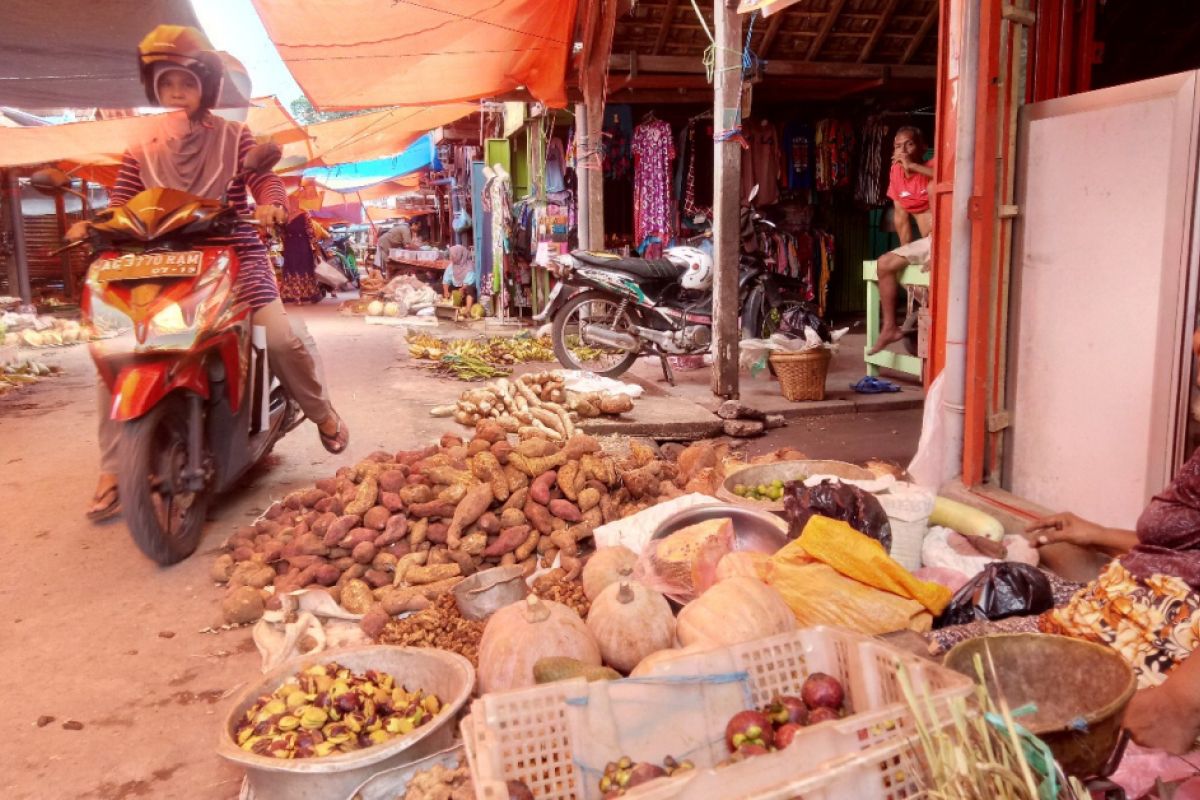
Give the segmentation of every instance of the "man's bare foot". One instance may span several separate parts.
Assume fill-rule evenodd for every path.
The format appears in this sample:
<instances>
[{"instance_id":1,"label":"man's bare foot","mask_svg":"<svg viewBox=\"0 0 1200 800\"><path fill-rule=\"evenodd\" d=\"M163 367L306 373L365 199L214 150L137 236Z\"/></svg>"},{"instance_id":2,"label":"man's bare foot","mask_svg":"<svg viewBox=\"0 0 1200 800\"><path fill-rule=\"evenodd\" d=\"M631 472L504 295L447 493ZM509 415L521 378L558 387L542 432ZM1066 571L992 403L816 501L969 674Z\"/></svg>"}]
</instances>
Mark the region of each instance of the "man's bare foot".
<instances>
[{"instance_id":1,"label":"man's bare foot","mask_svg":"<svg viewBox=\"0 0 1200 800\"><path fill-rule=\"evenodd\" d=\"M102 520L115 515L120 511L120 502L117 483L117 475L110 473L101 473L90 507L86 514L88 519L94 521Z\"/></svg>"},{"instance_id":2,"label":"man's bare foot","mask_svg":"<svg viewBox=\"0 0 1200 800\"><path fill-rule=\"evenodd\" d=\"M885 349L889 345L903 339L904 335L900 329L894 326L882 328L872 348L868 351L868 355L874 355Z\"/></svg>"}]
</instances>

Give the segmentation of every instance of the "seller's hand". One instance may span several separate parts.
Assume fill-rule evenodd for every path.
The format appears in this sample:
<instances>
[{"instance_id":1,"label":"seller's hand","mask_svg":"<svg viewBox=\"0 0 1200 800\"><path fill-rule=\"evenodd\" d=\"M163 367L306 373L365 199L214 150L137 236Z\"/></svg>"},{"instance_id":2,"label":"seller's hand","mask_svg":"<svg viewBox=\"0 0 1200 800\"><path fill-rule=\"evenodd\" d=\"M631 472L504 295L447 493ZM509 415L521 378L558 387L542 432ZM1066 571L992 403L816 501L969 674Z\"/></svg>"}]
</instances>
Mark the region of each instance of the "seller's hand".
<instances>
[{"instance_id":1,"label":"seller's hand","mask_svg":"<svg viewBox=\"0 0 1200 800\"><path fill-rule=\"evenodd\" d=\"M1091 547L1096 545L1105 528L1089 521L1085 520L1070 512L1065 512L1048 516L1034 521L1026 527L1027 540L1036 547L1064 542L1084 547Z\"/></svg>"},{"instance_id":2,"label":"seller's hand","mask_svg":"<svg viewBox=\"0 0 1200 800\"><path fill-rule=\"evenodd\" d=\"M1145 689L1135 694L1126 709L1124 717L1124 727L1129 730L1134 741L1144 747L1165 750L1178 756L1190 751L1200 733L1200 710L1196 698L1179 696L1169 679L1160 687Z\"/></svg>"},{"instance_id":3,"label":"seller's hand","mask_svg":"<svg viewBox=\"0 0 1200 800\"><path fill-rule=\"evenodd\" d=\"M287 214L285 210L279 206L274 204L263 204L255 207L255 217L257 222L264 227L269 227L278 224L284 224L287 220Z\"/></svg>"},{"instance_id":4,"label":"seller's hand","mask_svg":"<svg viewBox=\"0 0 1200 800\"><path fill-rule=\"evenodd\" d=\"M65 234L66 239L73 242L81 240L87 237L90 225L87 221L81 220L72 224Z\"/></svg>"}]
</instances>

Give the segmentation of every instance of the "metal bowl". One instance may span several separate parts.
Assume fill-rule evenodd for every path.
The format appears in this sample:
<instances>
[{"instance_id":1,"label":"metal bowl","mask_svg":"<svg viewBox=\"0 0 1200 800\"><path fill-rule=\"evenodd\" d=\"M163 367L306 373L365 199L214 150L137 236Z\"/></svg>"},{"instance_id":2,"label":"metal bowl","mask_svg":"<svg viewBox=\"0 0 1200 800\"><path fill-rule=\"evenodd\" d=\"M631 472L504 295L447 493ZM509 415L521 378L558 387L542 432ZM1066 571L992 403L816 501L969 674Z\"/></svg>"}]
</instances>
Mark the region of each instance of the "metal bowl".
<instances>
[{"instance_id":1,"label":"metal bowl","mask_svg":"<svg viewBox=\"0 0 1200 800\"><path fill-rule=\"evenodd\" d=\"M734 550L772 554L788 543L788 526L783 520L772 514L730 504L711 504L685 509L673 515L660 524L653 534L651 540L661 539L683 528L712 519L727 518L732 520L734 531Z\"/></svg>"},{"instance_id":2,"label":"metal bowl","mask_svg":"<svg viewBox=\"0 0 1200 800\"><path fill-rule=\"evenodd\" d=\"M718 498L729 503L766 512L783 513L783 501L757 500L741 497L733 493L734 487L740 484L745 485L771 484L776 478L786 482L804 479L812 475L833 475L844 479L866 481L874 479L875 475L865 468L846 462L831 460L791 460L745 467L728 475L717 491Z\"/></svg>"},{"instance_id":3,"label":"metal bowl","mask_svg":"<svg viewBox=\"0 0 1200 800\"><path fill-rule=\"evenodd\" d=\"M518 565L511 565L483 570L458 583L454 588L453 592L458 609L467 619L478 621L486 619L499 609L524 599L529 594L529 588L524 578L524 569Z\"/></svg>"}]
</instances>

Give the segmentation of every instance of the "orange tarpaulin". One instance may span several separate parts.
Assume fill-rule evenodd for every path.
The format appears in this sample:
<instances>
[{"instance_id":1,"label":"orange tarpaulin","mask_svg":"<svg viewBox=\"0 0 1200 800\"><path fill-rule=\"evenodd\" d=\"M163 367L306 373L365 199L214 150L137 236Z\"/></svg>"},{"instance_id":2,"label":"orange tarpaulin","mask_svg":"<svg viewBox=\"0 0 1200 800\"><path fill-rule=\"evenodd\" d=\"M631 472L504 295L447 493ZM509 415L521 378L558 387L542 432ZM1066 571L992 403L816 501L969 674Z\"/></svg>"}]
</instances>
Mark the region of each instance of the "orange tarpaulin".
<instances>
[{"instance_id":1,"label":"orange tarpaulin","mask_svg":"<svg viewBox=\"0 0 1200 800\"><path fill-rule=\"evenodd\" d=\"M577 0L396 0L387 4L371 0L254 0L255 6L280 55L314 106L323 110L356 109L395 105L425 105L490 97L525 86L535 98L555 107L566 106L565 76L575 22Z\"/></svg>"},{"instance_id":2,"label":"orange tarpaulin","mask_svg":"<svg viewBox=\"0 0 1200 800\"><path fill-rule=\"evenodd\" d=\"M389 109L307 126L305 130L309 137L314 158L326 165L363 161L400 154L419 138L435 128L451 123L476 111L477 105L470 103L455 103L446 105L417 108L407 107Z\"/></svg>"},{"instance_id":3,"label":"orange tarpaulin","mask_svg":"<svg viewBox=\"0 0 1200 800\"><path fill-rule=\"evenodd\" d=\"M268 137L277 144L282 146L291 143L302 142L307 139L307 133L284 108L275 96L253 99L254 105L248 109L246 123L255 137Z\"/></svg>"},{"instance_id":4,"label":"orange tarpaulin","mask_svg":"<svg viewBox=\"0 0 1200 800\"><path fill-rule=\"evenodd\" d=\"M144 139L159 126L159 116L141 116L32 127L0 128L0 166L32 165L66 160L79 163L96 164L117 164L130 144Z\"/></svg>"}]
</instances>

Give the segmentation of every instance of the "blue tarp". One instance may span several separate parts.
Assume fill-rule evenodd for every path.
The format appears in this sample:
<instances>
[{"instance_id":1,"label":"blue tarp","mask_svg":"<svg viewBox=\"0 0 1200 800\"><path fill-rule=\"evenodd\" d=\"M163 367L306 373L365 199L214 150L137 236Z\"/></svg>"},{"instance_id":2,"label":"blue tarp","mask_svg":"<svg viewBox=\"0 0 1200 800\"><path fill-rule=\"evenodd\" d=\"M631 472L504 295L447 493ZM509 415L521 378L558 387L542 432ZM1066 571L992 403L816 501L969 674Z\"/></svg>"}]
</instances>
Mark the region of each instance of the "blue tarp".
<instances>
[{"instance_id":1,"label":"blue tarp","mask_svg":"<svg viewBox=\"0 0 1200 800\"><path fill-rule=\"evenodd\" d=\"M425 134L399 155L366 161L306 169L303 173L304 178L312 178L323 188L341 193L349 193L401 177L426 168L438 171L443 168L431 135Z\"/></svg>"}]
</instances>

